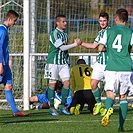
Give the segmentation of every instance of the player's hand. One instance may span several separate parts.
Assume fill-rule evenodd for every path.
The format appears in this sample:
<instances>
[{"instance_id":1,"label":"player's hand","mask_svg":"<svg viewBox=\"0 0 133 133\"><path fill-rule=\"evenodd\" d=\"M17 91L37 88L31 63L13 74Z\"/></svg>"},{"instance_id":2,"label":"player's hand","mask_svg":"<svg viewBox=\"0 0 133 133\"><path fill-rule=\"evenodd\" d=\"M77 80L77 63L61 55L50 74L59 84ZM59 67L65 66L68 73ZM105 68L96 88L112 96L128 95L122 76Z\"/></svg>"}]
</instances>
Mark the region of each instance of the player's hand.
<instances>
[{"instance_id":1,"label":"player's hand","mask_svg":"<svg viewBox=\"0 0 133 133\"><path fill-rule=\"evenodd\" d=\"M75 39L75 44L76 42L79 46L80 45L82 44L82 41L78 38Z\"/></svg>"}]
</instances>

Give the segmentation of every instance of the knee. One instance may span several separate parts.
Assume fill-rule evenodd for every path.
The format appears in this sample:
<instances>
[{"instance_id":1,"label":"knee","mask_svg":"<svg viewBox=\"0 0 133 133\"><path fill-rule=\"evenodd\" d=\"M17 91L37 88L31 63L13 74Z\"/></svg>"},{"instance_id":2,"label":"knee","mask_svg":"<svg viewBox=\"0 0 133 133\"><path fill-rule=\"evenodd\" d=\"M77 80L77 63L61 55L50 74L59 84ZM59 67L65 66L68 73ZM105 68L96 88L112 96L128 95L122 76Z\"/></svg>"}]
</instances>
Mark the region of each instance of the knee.
<instances>
[{"instance_id":1,"label":"knee","mask_svg":"<svg viewBox=\"0 0 133 133\"><path fill-rule=\"evenodd\" d=\"M127 95L120 95L120 100L126 100L127 99Z\"/></svg>"},{"instance_id":2,"label":"knee","mask_svg":"<svg viewBox=\"0 0 133 133\"><path fill-rule=\"evenodd\" d=\"M115 99L115 95L112 91L108 90L107 92L106 90L106 95L109 99L110 98L114 100Z\"/></svg>"},{"instance_id":3,"label":"knee","mask_svg":"<svg viewBox=\"0 0 133 133\"><path fill-rule=\"evenodd\" d=\"M70 82L71 81L68 80L64 81L64 86L65 88L69 88L70 84Z\"/></svg>"},{"instance_id":4,"label":"knee","mask_svg":"<svg viewBox=\"0 0 133 133\"><path fill-rule=\"evenodd\" d=\"M97 85L95 82L91 81L91 86L93 91L97 89L98 86Z\"/></svg>"},{"instance_id":5,"label":"knee","mask_svg":"<svg viewBox=\"0 0 133 133\"><path fill-rule=\"evenodd\" d=\"M51 88L55 88L55 84L57 83L49 83L49 87Z\"/></svg>"},{"instance_id":6,"label":"knee","mask_svg":"<svg viewBox=\"0 0 133 133\"><path fill-rule=\"evenodd\" d=\"M12 84L6 84L5 86L5 90L12 90L13 87Z\"/></svg>"}]
</instances>

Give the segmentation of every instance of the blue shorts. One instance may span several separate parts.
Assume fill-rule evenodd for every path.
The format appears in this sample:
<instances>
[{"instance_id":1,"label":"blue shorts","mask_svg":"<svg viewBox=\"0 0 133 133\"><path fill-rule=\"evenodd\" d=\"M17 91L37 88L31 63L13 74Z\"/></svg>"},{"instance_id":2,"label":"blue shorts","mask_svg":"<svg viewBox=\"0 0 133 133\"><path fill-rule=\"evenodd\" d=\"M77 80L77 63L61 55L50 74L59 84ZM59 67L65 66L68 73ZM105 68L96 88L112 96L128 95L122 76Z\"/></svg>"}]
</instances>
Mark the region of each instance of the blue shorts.
<instances>
[{"instance_id":1,"label":"blue shorts","mask_svg":"<svg viewBox=\"0 0 133 133\"><path fill-rule=\"evenodd\" d=\"M3 66L4 68L4 73L0 75L2 76L0 80L1 80L0 83L3 83L4 85L8 84L12 84L12 75L9 65Z\"/></svg>"},{"instance_id":2,"label":"blue shorts","mask_svg":"<svg viewBox=\"0 0 133 133\"><path fill-rule=\"evenodd\" d=\"M43 94L39 94L37 95L38 99L38 102L43 103L48 103L48 99L45 93Z\"/></svg>"}]
</instances>

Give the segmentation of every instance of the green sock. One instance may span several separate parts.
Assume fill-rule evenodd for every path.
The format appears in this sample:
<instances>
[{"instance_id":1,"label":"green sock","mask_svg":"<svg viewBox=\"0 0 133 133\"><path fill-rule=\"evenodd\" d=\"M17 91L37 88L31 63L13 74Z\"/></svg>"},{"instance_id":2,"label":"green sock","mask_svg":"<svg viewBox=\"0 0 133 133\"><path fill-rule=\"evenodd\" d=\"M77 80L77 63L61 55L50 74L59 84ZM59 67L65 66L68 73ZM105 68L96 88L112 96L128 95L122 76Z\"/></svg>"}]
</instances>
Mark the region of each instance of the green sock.
<instances>
[{"instance_id":1,"label":"green sock","mask_svg":"<svg viewBox=\"0 0 133 133\"><path fill-rule=\"evenodd\" d=\"M94 96L97 103L101 103L101 93L99 88L98 88L94 91L92 91Z\"/></svg>"},{"instance_id":2,"label":"green sock","mask_svg":"<svg viewBox=\"0 0 133 133\"><path fill-rule=\"evenodd\" d=\"M54 92L55 94L54 88L52 88L48 87L48 99L50 103L50 108L54 108Z\"/></svg>"},{"instance_id":3,"label":"green sock","mask_svg":"<svg viewBox=\"0 0 133 133\"><path fill-rule=\"evenodd\" d=\"M62 100L61 105L65 105L67 97L68 97L69 92L69 88L64 88L63 86L62 90L61 95L62 93Z\"/></svg>"},{"instance_id":4,"label":"green sock","mask_svg":"<svg viewBox=\"0 0 133 133\"><path fill-rule=\"evenodd\" d=\"M123 127L126 117L128 108L128 104L127 100L120 100L119 114L119 127Z\"/></svg>"},{"instance_id":5,"label":"green sock","mask_svg":"<svg viewBox=\"0 0 133 133\"><path fill-rule=\"evenodd\" d=\"M105 101L105 106L107 110L111 107L113 106L114 102L115 101L111 98L109 98L107 97Z\"/></svg>"}]
</instances>

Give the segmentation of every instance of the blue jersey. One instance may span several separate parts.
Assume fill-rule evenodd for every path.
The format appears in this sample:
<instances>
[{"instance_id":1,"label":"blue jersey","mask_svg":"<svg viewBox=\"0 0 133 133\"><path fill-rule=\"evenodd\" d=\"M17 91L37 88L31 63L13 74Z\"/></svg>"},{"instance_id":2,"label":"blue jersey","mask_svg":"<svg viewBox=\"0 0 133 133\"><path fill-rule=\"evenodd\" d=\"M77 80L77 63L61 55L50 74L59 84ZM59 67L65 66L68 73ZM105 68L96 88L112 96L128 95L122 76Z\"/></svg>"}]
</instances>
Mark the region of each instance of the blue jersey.
<instances>
[{"instance_id":1,"label":"blue jersey","mask_svg":"<svg viewBox=\"0 0 133 133\"><path fill-rule=\"evenodd\" d=\"M1 76L3 77L1 78L0 79L0 83L7 84L12 84L12 75L9 65L9 58L8 45L9 41L8 32L8 28L5 24L1 24L3 25L0 25L0 63L1 63L3 64L4 72Z\"/></svg>"},{"instance_id":2,"label":"blue jersey","mask_svg":"<svg viewBox=\"0 0 133 133\"><path fill-rule=\"evenodd\" d=\"M3 63L3 65L9 65L9 59L8 44L9 40L8 33L8 28L5 24L1 24L3 25L0 25L0 63Z\"/></svg>"},{"instance_id":3,"label":"blue jersey","mask_svg":"<svg viewBox=\"0 0 133 133\"><path fill-rule=\"evenodd\" d=\"M38 102L43 103L41 104L49 102L48 101L48 88L44 94L39 94L37 95L38 99ZM67 109L70 105L72 101L72 91L73 90L69 89L69 94L67 98L66 104L65 105ZM61 92L57 93L55 90L55 94L54 98L58 99L60 102L62 98Z\"/></svg>"}]
</instances>

